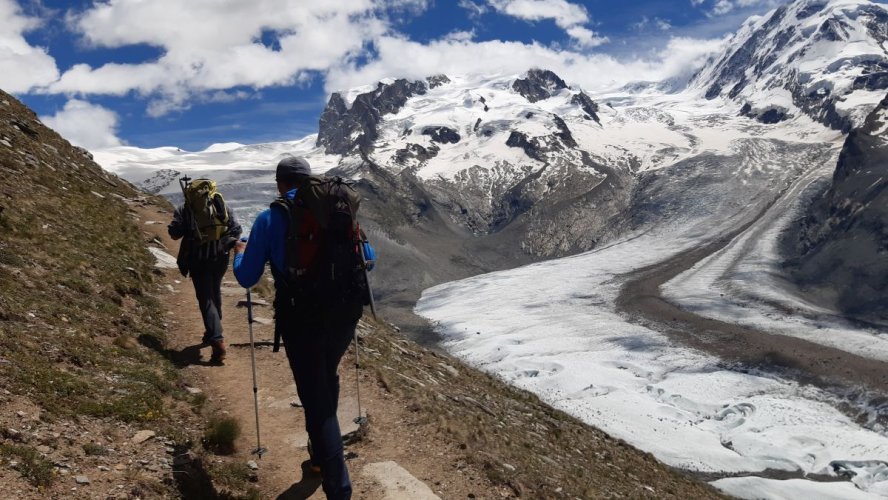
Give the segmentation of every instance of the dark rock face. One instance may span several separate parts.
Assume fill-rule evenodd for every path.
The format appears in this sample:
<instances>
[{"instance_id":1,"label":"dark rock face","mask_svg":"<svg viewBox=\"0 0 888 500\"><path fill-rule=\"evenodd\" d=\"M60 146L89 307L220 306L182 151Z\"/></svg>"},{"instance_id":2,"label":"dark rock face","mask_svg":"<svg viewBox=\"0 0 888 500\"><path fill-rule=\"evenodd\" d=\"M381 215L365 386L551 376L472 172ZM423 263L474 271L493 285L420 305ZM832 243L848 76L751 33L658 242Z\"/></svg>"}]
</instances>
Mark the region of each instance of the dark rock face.
<instances>
[{"instance_id":1,"label":"dark rock face","mask_svg":"<svg viewBox=\"0 0 888 500\"><path fill-rule=\"evenodd\" d=\"M745 74L747 67L755 65L754 57L766 40L768 35L773 28L779 25L786 13L786 6L778 9L766 23L760 28L723 62L716 81L711 84L705 95L707 99L712 99L718 96L726 86L739 81L740 83L733 85L735 95L746 85Z\"/></svg>"},{"instance_id":2,"label":"dark rock face","mask_svg":"<svg viewBox=\"0 0 888 500\"><path fill-rule=\"evenodd\" d=\"M348 154L355 151L369 151L378 136L377 128L383 115L397 113L411 96L424 94L427 90L425 82L410 82L404 79L400 79L390 84L380 83L374 91L358 95L350 110L339 93L332 94L325 109L320 118L317 145L324 146L326 154Z\"/></svg>"},{"instance_id":3,"label":"dark rock face","mask_svg":"<svg viewBox=\"0 0 888 500\"><path fill-rule=\"evenodd\" d=\"M441 126L436 127L427 127L422 130L421 134L431 136L431 140L438 143L447 144L457 144L461 139L461 137L457 131L447 127Z\"/></svg>"},{"instance_id":4,"label":"dark rock face","mask_svg":"<svg viewBox=\"0 0 888 500\"><path fill-rule=\"evenodd\" d=\"M527 78L515 80L511 88L526 98L532 103L549 98L560 90L568 88L567 84L557 75L553 72L548 70L533 69L527 72Z\"/></svg>"},{"instance_id":5,"label":"dark rock face","mask_svg":"<svg viewBox=\"0 0 888 500\"><path fill-rule=\"evenodd\" d=\"M561 141L564 145L570 148L577 148L578 145L574 139L570 130L567 125L561 117L557 116L553 116L553 120L559 130L559 132L555 134Z\"/></svg>"},{"instance_id":6,"label":"dark rock face","mask_svg":"<svg viewBox=\"0 0 888 500\"><path fill-rule=\"evenodd\" d=\"M819 29L817 38L819 39L831 41L842 41L847 39L849 35L847 30L848 26L840 20L836 19L829 19L823 22Z\"/></svg>"},{"instance_id":7,"label":"dark rock face","mask_svg":"<svg viewBox=\"0 0 888 500\"><path fill-rule=\"evenodd\" d=\"M834 129L844 132L848 132L852 128L852 124L849 118L840 114L836 108L836 97L832 96L828 88L821 93L817 92L806 92L802 84L796 83L790 83L787 88L791 91L793 103L809 116L818 121Z\"/></svg>"},{"instance_id":8,"label":"dark rock face","mask_svg":"<svg viewBox=\"0 0 888 500\"><path fill-rule=\"evenodd\" d=\"M860 89L871 90L869 91L877 90L888 89L888 61L872 61L864 66L863 73L854 80L853 87L855 90Z\"/></svg>"},{"instance_id":9,"label":"dark rock face","mask_svg":"<svg viewBox=\"0 0 888 500\"><path fill-rule=\"evenodd\" d=\"M427 78L429 89L433 89L443 85L452 82L447 76L443 74L434 75Z\"/></svg>"},{"instance_id":10,"label":"dark rock face","mask_svg":"<svg viewBox=\"0 0 888 500\"><path fill-rule=\"evenodd\" d=\"M435 146L427 148L417 144L408 144L406 148L398 150L395 157L397 162L402 165L413 159L420 161L426 161L437 156L439 149Z\"/></svg>"},{"instance_id":11,"label":"dark rock face","mask_svg":"<svg viewBox=\"0 0 888 500\"><path fill-rule=\"evenodd\" d=\"M600 123L600 119L597 113L599 110L599 106L587 95L581 91L580 93L573 96L570 103L580 106L585 112L588 118L593 120L598 123Z\"/></svg>"},{"instance_id":12,"label":"dark rock face","mask_svg":"<svg viewBox=\"0 0 888 500\"><path fill-rule=\"evenodd\" d=\"M753 111L751 105L747 102L740 111L740 115L750 118L755 119L760 122L766 124L775 124L784 121L790 117L784 109L776 107L771 107L764 110Z\"/></svg>"},{"instance_id":13,"label":"dark rock face","mask_svg":"<svg viewBox=\"0 0 888 500\"><path fill-rule=\"evenodd\" d=\"M845 142L831 184L814 196L814 200L804 216L785 236L783 242L789 274L817 300L852 316L871 321L888 321L888 259L884 258L888 250L888 145L884 131L888 121L888 95L868 118L864 126L851 132Z\"/></svg>"},{"instance_id":14,"label":"dark rock face","mask_svg":"<svg viewBox=\"0 0 888 500\"><path fill-rule=\"evenodd\" d=\"M812 16L819 12L825 8L828 2L816 2L808 5L802 8L797 14L797 19L802 20Z\"/></svg>"},{"instance_id":15,"label":"dark rock face","mask_svg":"<svg viewBox=\"0 0 888 500\"><path fill-rule=\"evenodd\" d=\"M510 147L517 147L523 149L529 157L540 161L544 161L544 159L540 153L540 146L536 138L530 140L527 135L521 132L513 131L507 140L506 145Z\"/></svg>"}]
</instances>

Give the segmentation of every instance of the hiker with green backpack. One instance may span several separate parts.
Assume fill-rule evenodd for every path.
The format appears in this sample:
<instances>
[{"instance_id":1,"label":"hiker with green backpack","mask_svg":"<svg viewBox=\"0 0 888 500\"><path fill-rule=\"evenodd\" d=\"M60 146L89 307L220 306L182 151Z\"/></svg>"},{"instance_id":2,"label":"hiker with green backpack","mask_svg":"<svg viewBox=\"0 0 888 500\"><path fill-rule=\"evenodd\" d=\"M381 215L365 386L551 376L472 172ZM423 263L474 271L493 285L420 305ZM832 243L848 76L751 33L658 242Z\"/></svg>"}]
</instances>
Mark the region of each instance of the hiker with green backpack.
<instances>
[{"instance_id":1,"label":"hiker with green backpack","mask_svg":"<svg viewBox=\"0 0 888 500\"><path fill-rule=\"evenodd\" d=\"M180 181L185 201L175 211L172 222L168 226L168 233L175 240L182 239L179 250L177 261L180 272L186 277L190 274L204 326L202 344L212 346L211 364L219 364L223 362L226 352L221 321L222 317L221 283L229 264L230 252L242 231L231 208L227 206L214 181L207 179L191 179L184 177Z\"/></svg>"},{"instance_id":2,"label":"hiker with green backpack","mask_svg":"<svg viewBox=\"0 0 888 500\"><path fill-rule=\"evenodd\" d=\"M328 499L350 499L352 488L345 463L343 446L337 412L339 393L338 365L353 337L364 306L371 302L365 271L372 267L376 255L356 221L360 198L351 183L340 178L313 176L307 160L288 156L279 162L276 169L277 186L280 197L266 210L258 215L252 227L248 243L238 242L233 267L238 282L246 288L254 286L263 274L266 263L270 263L275 285L275 335L282 338L305 415L305 424L311 445L310 457L312 468L321 472L323 489Z\"/></svg>"}]
</instances>

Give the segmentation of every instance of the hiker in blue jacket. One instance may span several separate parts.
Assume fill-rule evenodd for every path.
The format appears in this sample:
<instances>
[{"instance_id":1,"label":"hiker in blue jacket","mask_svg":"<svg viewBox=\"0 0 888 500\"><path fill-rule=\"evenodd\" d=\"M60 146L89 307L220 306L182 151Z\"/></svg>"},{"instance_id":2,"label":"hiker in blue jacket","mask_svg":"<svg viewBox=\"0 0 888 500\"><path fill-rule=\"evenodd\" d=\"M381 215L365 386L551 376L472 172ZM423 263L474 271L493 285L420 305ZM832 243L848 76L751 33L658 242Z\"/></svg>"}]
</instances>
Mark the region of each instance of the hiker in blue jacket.
<instances>
[{"instance_id":1,"label":"hiker in blue jacket","mask_svg":"<svg viewBox=\"0 0 888 500\"><path fill-rule=\"evenodd\" d=\"M248 288L256 284L262 275L266 263L270 262L276 290L274 305L276 334L281 336L305 414L305 424L312 446L311 455L312 469L321 471L323 489L329 499L351 499L352 489L345 462L340 428L336 413L339 394L338 366L353 336L363 309L363 304L346 304L338 300L323 301L316 296L290 293L287 283L287 238L290 214L276 203L270 208L260 213L253 224L247 244L238 242L233 267L235 276L241 285ZM276 170L277 187L282 199L295 200L297 189L311 173L309 163L302 158L288 157L280 161Z\"/></svg>"}]
</instances>

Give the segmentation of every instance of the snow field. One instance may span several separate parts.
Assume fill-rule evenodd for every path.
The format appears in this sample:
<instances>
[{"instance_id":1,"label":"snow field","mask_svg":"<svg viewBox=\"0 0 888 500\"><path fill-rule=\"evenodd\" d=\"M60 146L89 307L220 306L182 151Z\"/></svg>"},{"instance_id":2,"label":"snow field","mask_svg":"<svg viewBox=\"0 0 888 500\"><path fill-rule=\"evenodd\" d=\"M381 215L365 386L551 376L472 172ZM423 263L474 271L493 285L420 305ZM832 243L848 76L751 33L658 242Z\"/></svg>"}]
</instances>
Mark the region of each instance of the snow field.
<instances>
[{"instance_id":1,"label":"snow field","mask_svg":"<svg viewBox=\"0 0 888 500\"><path fill-rule=\"evenodd\" d=\"M415 310L436 323L446 349L466 361L534 393L556 407L654 454L669 465L708 472L758 472L771 469L833 475L832 462L861 461L870 464L854 480L861 493L880 493L888 484L888 476L874 481L888 456L888 437L859 426L832 406L831 396L770 375L732 371L717 359L692 350L671 346L663 335L627 321L613 310L624 273L659 261L695 244L696 240L659 234L642 236L598 251L441 285L425 291ZM826 495L836 487L804 480L796 491L819 491ZM773 485L766 481L757 486L762 490Z\"/></svg>"}]
</instances>

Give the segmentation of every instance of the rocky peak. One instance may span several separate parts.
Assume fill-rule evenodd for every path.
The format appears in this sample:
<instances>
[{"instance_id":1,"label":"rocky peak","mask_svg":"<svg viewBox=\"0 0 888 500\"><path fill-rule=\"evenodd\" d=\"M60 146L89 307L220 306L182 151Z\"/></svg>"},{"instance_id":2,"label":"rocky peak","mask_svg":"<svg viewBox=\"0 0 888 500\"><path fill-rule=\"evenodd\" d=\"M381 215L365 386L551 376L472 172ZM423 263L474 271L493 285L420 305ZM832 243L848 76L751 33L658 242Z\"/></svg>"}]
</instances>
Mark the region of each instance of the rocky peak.
<instances>
[{"instance_id":1,"label":"rocky peak","mask_svg":"<svg viewBox=\"0 0 888 500\"><path fill-rule=\"evenodd\" d=\"M532 103L551 97L560 90L568 88L567 84L556 74L550 70L532 69L528 71L526 78L515 80L512 86L514 90L526 98Z\"/></svg>"},{"instance_id":2,"label":"rocky peak","mask_svg":"<svg viewBox=\"0 0 888 500\"><path fill-rule=\"evenodd\" d=\"M447 76L443 74L435 75L426 78L430 89L436 88L451 82L451 81Z\"/></svg>"},{"instance_id":3,"label":"rocky peak","mask_svg":"<svg viewBox=\"0 0 888 500\"><path fill-rule=\"evenodd\" d=\"M378 136L378 125L384 115L397 113L412 96L425 94L428 86L422 81L411 82L405 79L399 79L389 83L378 83L374 91L358 94L350 109L341 94L337 93L332 94L328 103L320 118L317 145L325 147L325 153L344 155L357 150L369 150Z\"/></svg>"},{"instance_id":4,"label":"rocky peak","mask_svg":"<svg viewBox=\"0 0 888 500\"><path fill-rule=\"evenodd\" d=\"M600 123L600 119L597 113L599 110L599 106L588 95L581 91L581 92L573 96L570 103L580 106L585 112L588 118L593 120L598 123Z\"/></svg>"}]
</instances>

